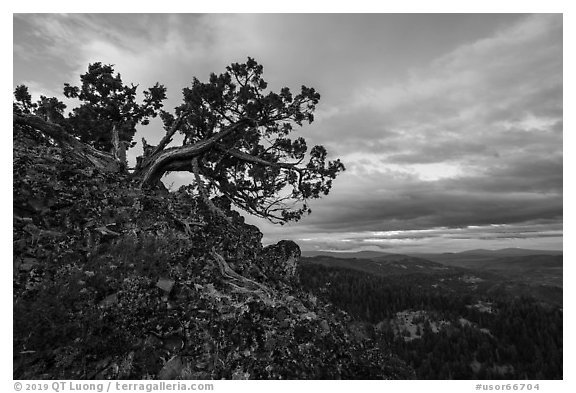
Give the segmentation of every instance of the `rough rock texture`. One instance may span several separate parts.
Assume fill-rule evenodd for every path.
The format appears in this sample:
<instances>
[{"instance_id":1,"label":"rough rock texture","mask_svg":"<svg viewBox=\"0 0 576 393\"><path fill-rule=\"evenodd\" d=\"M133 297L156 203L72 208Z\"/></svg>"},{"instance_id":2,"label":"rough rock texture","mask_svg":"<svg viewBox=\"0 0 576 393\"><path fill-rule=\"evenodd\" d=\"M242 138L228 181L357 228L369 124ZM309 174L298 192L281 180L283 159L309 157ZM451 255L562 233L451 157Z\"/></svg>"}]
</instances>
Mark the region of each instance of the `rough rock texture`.
<instances>
[{"instance_id":1,"label":"rough rock texture","mask_svg":"<svg viewBox=\"0 0 576 393\"><path fill-rule=\"evenodd\" d=\"M269 280L279 283L294 283L297 278L297 274L298 262L301 255L300 247L293 241L282 240L275 244L264 248L260 257L259 264L263 272Z\"/></svg>"},{"instance_id":2,"label":"rough rock texture","mask_svg":"<svg viewBox=\"0 0 576 393\"><path fill-rule=\"evenodd\" d=\"M300 289L296 272L300 250L295 243L286 240L264 248L261 243L262 235L256 227L245 224L243 218L222 200L213 200L232 220L232 225L216 216L186 187L171 193L164 190L142 192L127 175L104 172L67 154L32 129L17 127L14 131L14 257L14 366L14 379L134 379L153 378L221 379L354 378L409 378L413 375L404 364L367 340L360 340L351 333L349 316Z\"/></svg>"}]
</instances>

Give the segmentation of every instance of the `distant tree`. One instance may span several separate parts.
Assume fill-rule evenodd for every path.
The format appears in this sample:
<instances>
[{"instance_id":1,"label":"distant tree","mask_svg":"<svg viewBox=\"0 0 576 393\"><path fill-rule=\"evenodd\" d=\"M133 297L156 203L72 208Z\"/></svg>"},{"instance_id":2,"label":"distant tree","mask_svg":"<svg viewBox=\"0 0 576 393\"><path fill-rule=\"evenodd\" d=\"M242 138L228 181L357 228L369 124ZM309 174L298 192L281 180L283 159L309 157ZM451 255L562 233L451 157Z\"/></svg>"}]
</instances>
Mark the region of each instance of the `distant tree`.
<instances>
[{"instance_id":1,"label":"distant tree","mask_svg":"<svg viewBox=\"0 0 576 393\"><path fill-rule=\"evenodd\" d=\"M137 103L137 85L128 86L124 84L119 73L114 74L113 65L107 65L98 62L88 65L88 71L80 77L82 86L72 86L66 82L64 89L64 95L69 98L77 98L83 103L69 115L68 123L72 126L73 133L83 142L91 145L99 150L112 152L115 159L122 161L126 148L134 146L133 139L138 124L147 125L150 118L156 117L163 106L162 102L166 97L166 90L164 86L157 83L152 87L144 92L144 99L142 103Z\"/></svg>"}]
</instances>

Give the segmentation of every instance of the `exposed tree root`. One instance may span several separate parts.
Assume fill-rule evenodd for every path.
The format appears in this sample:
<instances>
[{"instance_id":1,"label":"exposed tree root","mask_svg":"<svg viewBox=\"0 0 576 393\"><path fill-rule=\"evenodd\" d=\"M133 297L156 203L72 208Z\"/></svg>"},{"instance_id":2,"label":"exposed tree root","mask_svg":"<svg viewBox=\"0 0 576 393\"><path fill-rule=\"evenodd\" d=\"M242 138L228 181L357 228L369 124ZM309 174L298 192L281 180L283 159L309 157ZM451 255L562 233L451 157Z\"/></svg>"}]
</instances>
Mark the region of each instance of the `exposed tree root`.
<instances>
[{"instance_id":1,"label":"exposed tree root","mask_svg":"<svg viewBox=\"0 0 576 393\"><path fill-rule=\"evenodd\" d=\"M189 236L193 236L193 231L190 226L198 226L203 227L207 224L201 222L188 220L183 220L177 219L178 222L184 227L185 233Z\"/></svg>"},{"instance_id":2,"label":"exposed tree root","mask_svg":"<svg viewBox=\"0 0 576 393\"><path fill-rule=\"evenodd\" d=\"M222 276L228 280L228 284L234 288L235 292L250 294L254 294L262 291L267 297L271 298L272 291L266 286L250 279L242 276L235 272L228 264L225 259L212 248L210 254L216 262Z\"/></svg>"}]
</instances>

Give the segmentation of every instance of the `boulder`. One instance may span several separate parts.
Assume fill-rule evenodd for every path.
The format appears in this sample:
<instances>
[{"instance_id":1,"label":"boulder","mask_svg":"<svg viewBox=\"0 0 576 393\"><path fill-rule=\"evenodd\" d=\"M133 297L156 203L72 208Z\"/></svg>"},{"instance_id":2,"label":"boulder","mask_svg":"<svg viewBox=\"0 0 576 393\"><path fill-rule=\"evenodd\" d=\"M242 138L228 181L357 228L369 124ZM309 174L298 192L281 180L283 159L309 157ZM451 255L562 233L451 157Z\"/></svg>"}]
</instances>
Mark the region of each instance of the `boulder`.
<instances>
[{"instance_id":1,"label":"boulder","mask_svg":"<svg viewBox=\"0 0 576 393\"><path fill-rule=\"evenodd\" d=\"M261 262L261 269L268 278L277 281L281 281L289 283L295 280L299 259L301 255L300 247L295 242L288 240L283 240L274 245L268 246L263 249L260 260Z\"/></svg>"}]
</instances>

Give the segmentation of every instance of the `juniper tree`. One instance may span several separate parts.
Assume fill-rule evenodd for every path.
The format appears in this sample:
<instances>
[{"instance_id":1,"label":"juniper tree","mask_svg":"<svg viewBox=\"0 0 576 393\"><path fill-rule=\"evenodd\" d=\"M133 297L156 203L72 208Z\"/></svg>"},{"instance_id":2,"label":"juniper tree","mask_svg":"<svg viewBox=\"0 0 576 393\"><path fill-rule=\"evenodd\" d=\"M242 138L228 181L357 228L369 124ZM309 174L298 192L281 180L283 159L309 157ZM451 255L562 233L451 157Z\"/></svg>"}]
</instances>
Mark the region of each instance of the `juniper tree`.
<instances>
[{"instance_id":1,"label":"juniper tree","mask_svg":"<svg viewBox=\"0 0 576 393\"><path fill-rule=\"evenodd\" d=\"M328 194L337 175L345 169L340 160L329 161L326 149L320 145L309 148L304 137L291 137L295 128L314 121L314 112L320 99L319 93L313 88L302 86L296 95L286 87L277 92L269 91L267 82L262 77L263 67L251 58L247 62L230 64L224 73L211 75L206 83L194 78L190 86L183 89L183 102L171 113L161 110L166 89L158 83L144 93L144 103L136 103L136 86L125 86L119 74L114 74L113 66L96 63L90 65L87 73L81 76L82 87L65 86L64 92L67 97L80 99L83 103L72 111L68 119L76 138L66 134L63 128L47 123L28 115L15 114L15 120L34 126L61 143L82 151L82 155L99 167L108 167L108 161L118 161L118 147L121 142L132 143L136 124L147 124L149 118L160 114L166 133L157 146L145 146L145 156L140 158L132 175L139 180L141 187L153 187L159 184L164 174L174 171L193 172L197 190L209 205L209 196L218 195L251 214L279 223L300 219L303 215L311 212L308 201ZM181 146L169 146L177 132L184 136ZM29 105L24 91L20 91L22 106Z\"/></svg>"},{"instance_id":2,"label":"juniper tree","mask_svg":"<svg viewBox=\"0 0 576 393\"><path fill-rule=\"evenodd\" d=\"M245 63L235 63L227 67L225 72L219 75L211 74L207 83L194 78L190 87L183 88L183 102L175 110L174 115L163 113L163 118L167 132L157 147L142 162L136 173L141 176L143 185L153 185L168 171L193 171L197 181L201 178L209 193L223 196L235 205L252 214L280 223L297 219L311 211L307 201L329 193L333 180L344 168L340 160L328 161L326 149L322 146L314 146L309 151L304 137L290 138L295 127L314 121L313 113L321 97L314 89L302 86L298 94L294 94L286 87L277 92L267 91L268 84L262 77L263 67L250 57ZM165 148L177 131L184 135L182 146Z\"/></svg>"}]
</instances>

